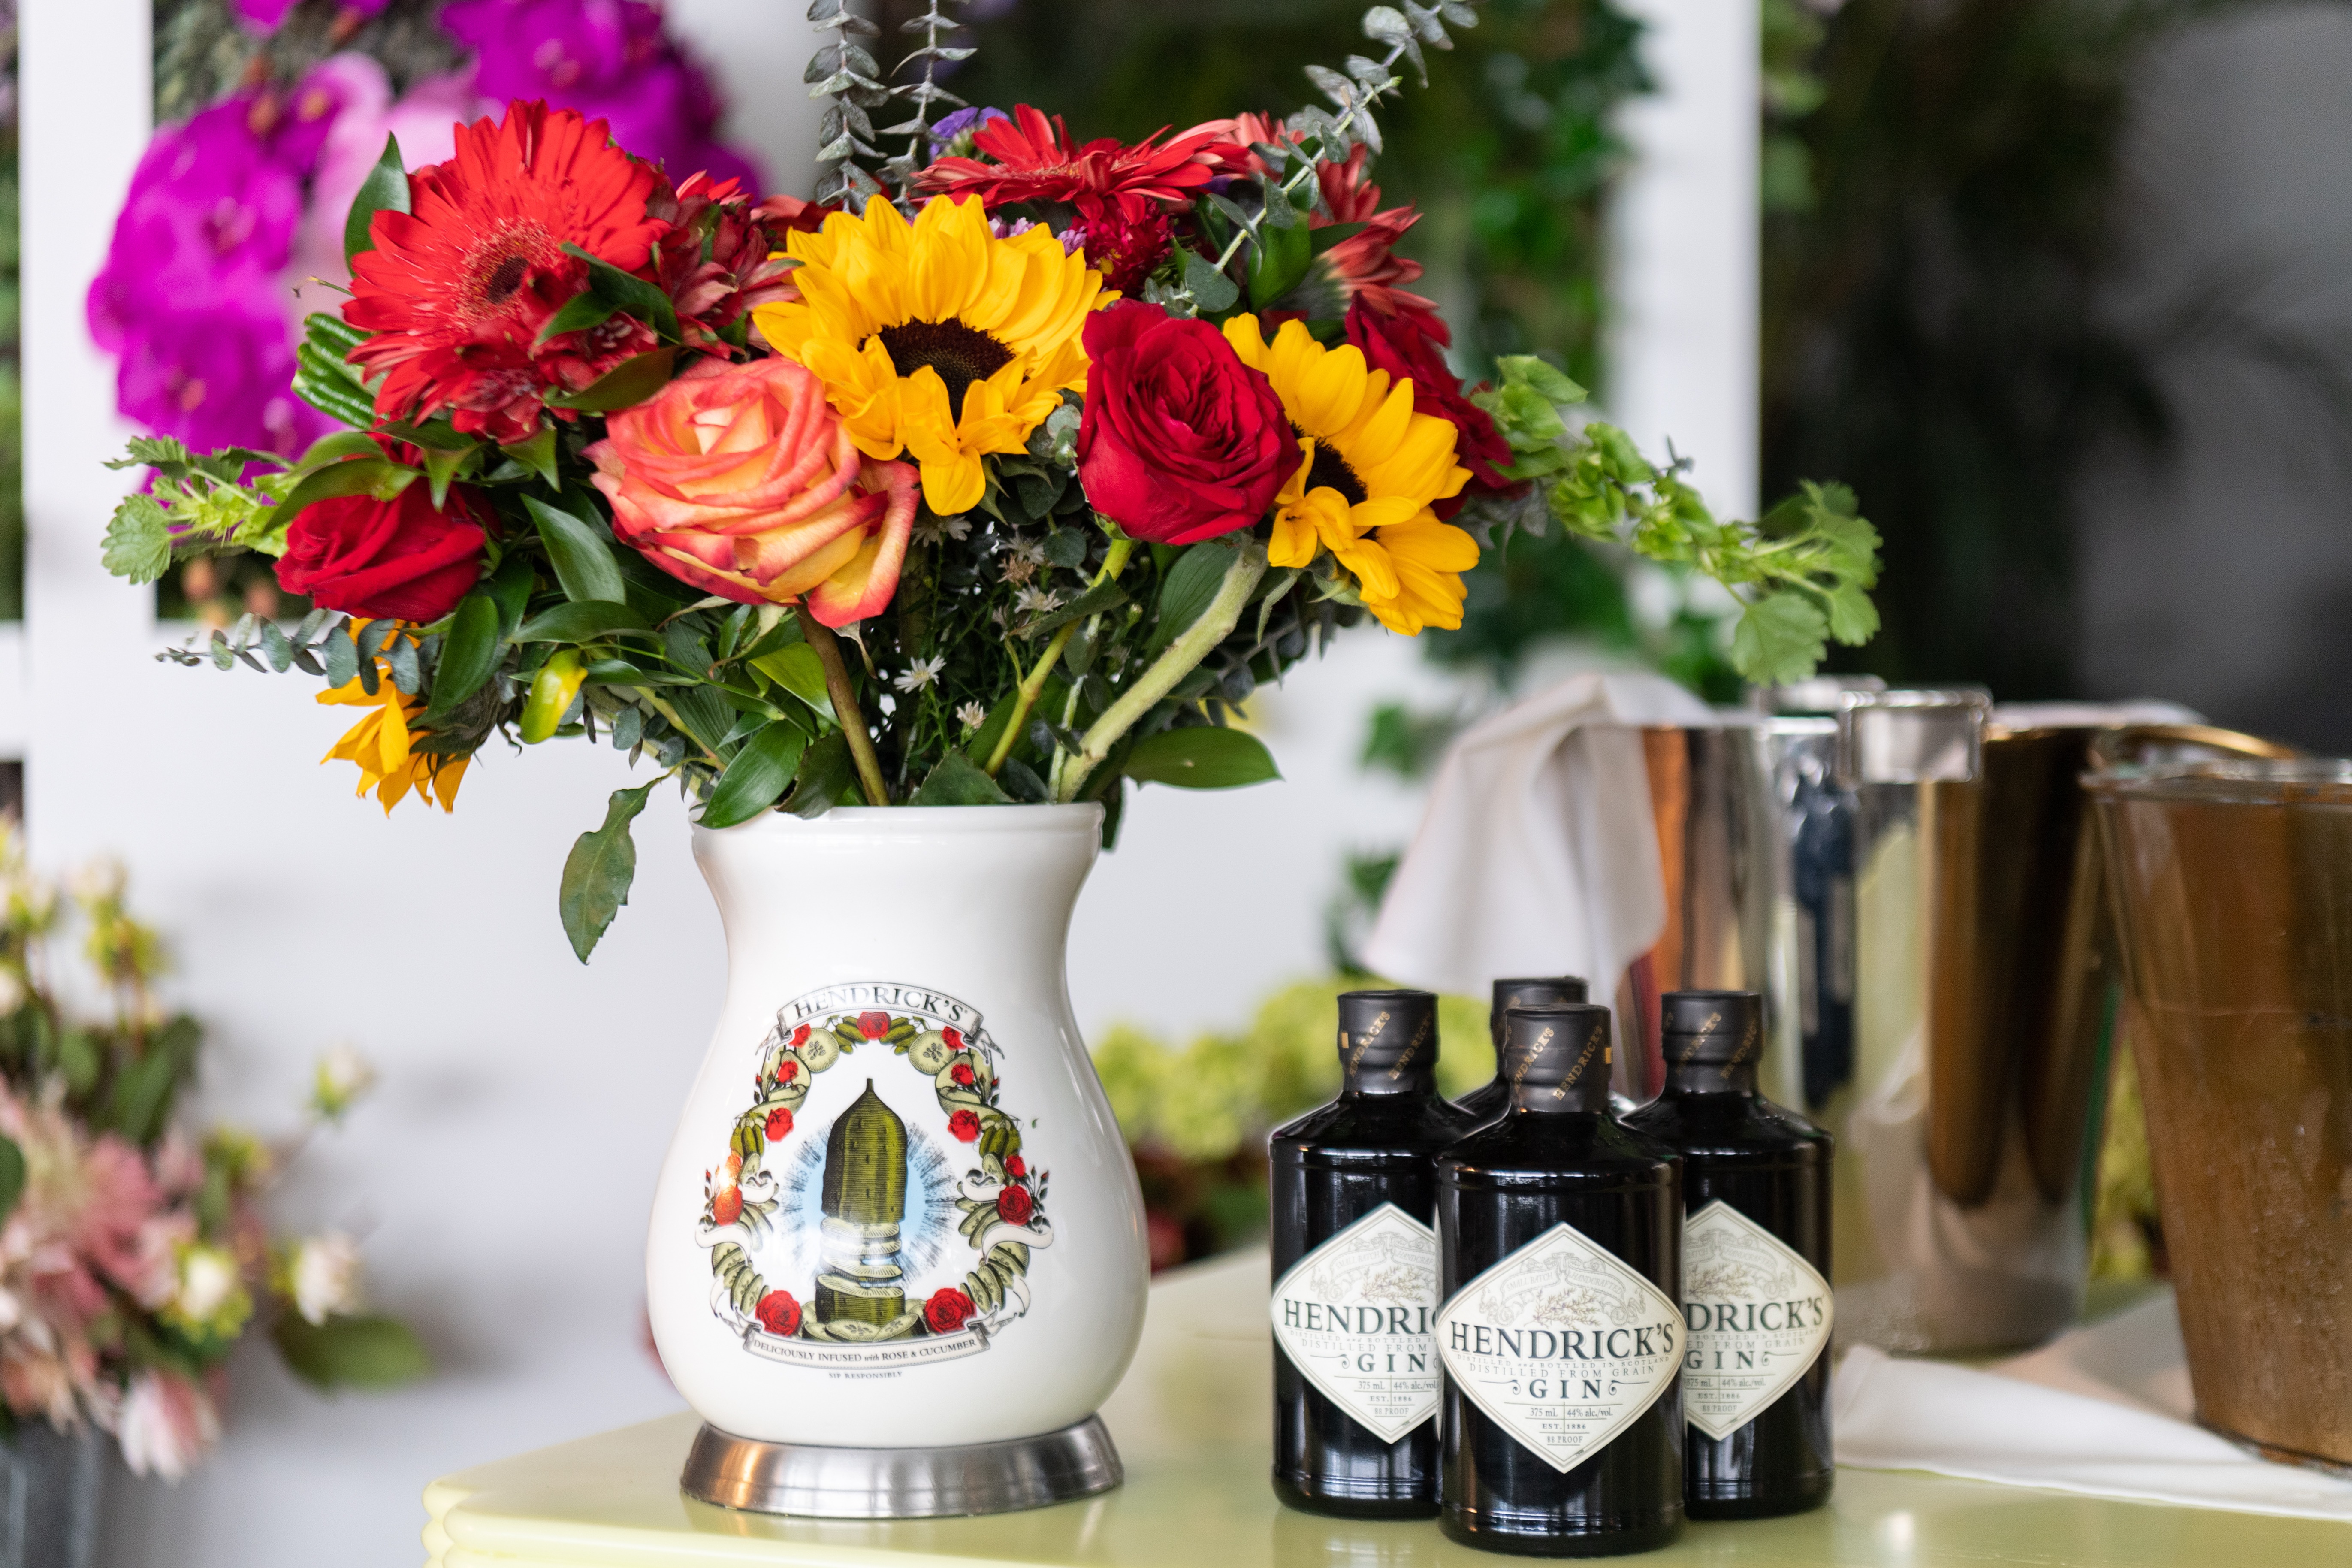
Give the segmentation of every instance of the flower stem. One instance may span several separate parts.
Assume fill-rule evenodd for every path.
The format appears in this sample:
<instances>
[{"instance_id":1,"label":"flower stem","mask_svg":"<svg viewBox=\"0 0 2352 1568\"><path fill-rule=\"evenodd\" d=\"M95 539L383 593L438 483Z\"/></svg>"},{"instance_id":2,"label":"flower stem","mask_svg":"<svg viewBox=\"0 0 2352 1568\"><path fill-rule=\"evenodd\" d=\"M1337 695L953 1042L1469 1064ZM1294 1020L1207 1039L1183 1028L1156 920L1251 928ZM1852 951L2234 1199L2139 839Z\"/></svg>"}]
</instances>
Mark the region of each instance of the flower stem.
<instances>
[{"instance_id":1,"label":"flower stem","mask_svg":"<svg viewBox=\"0 0 2352 1568\"><path fill-rule=\"evenodd\" d=\"M1046 680L1081 623L1074 620L1058 628L1016 689L1014 707L983 769L992 778L999 773ZM1136 541L1122 533L1112 540L1103 565L1090 584L1090 588L1118 576L1130 556Z\"/></svg>"},{"instance_id":2,"label":"flower stem","mask_svg":"<svg viewBox=\"0 0 2352 1568\"><path fill-rule=\"evenodd\" d=\"M824 672L830 700L852 755L864 794L871 805L887 806L891 804L874 746L853 689L835 633L811 614L804 605L795 609L806 642L816 653Z\"/></svg>"},{"instance_id":3,"label":"flower stem","mask_svg":"<svg viewBox=\"0 0 2352 1568\"><path fill-rule=\"evenodd\" d=\"M1117 742L1233 631L1268 565L1265 542L1244 535L1213 598L1192 626L1171 641L1158 659L1131 684L1085 734L1083 751L1071 759L1056 795L1065 803L1075 800L1087 777L1108 754Z\"/></svg>"}]
</instances>

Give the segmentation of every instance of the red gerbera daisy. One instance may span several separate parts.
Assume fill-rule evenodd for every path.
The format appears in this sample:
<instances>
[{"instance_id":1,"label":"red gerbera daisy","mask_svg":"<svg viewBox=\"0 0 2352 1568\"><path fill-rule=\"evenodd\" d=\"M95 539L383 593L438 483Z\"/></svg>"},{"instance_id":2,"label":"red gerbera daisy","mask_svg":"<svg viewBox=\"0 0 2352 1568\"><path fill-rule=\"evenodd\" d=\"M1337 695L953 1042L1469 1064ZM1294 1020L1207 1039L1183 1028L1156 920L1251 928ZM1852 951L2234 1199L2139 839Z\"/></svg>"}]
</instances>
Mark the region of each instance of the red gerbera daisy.
<instances>
[{"instance_id":1,"label":"red gerbera daisy","mask_svg":"<svg viewBox=\"0 0 2352 1568\"><path fill-rule=\"evenodd\" d=\"M1402 288L1423 276L1422 264L1395 255L1392 247L1420 220L1421 213L1410 205L1383 210L1380 208L1381 190L1364 178L1368 149L1359 143L1343 163L1322 161L1316 171L1331 218L1314 218L1311 225L1361 223L1367 226L1332 247L1318 258L1318 267L1339 289L1342 307L1360 301L1383 316L1415 313L1430 319L1424 330L1443 342L1449 340L1433 301Z\"/></svg>"},{"instance_id":2,"label":"red gerbera daisy","mask_svg":"<svg viewBox=\"0 0 2352 1568\"><path fill-rule=\"evenodd\" d=\"M1050 119L1030 105L1017 105L1013 119L992 121L974 133L973 145L996 162L961 157L938 159L922 173L919 183L925 191L980 195L987 207L1027 201L1075 201L1083 195L1105 197L1129 195L1173 204L1188 202L1191 193L1217 175L1228 156L1241 156L1241 150L1223 147L1214 130L1190 131L1163 145L1154 145L1163 130L1129 147L1108 137L1076 147L1059 116Z\"/></svg>"},{"instance_id":3,"label":"red gerbera daisy","mask_svg":"<svg viewBox=\"0 0 2352 1568\"><path fill-rule=\"evenodd\" d=\"M610 142L606 122L519 100L495 127L486 119L457 129L455 157L411 174L411 214L378 211L370 228L373 248L354 258L353 295L342 308L347 322L373 335L349 356L371 374L383 374L375 406L384 416L423 418L447 407L457 428L508 443L524 439L537 425L548 389L582 390L622 360L655 346L649 328L617 314L599 327L534 343L541 328L586 284L586 264L561 248L569 242L628 272L641 272L668 226L646 211L656 174Z\"/></svg>"}]
</instances>

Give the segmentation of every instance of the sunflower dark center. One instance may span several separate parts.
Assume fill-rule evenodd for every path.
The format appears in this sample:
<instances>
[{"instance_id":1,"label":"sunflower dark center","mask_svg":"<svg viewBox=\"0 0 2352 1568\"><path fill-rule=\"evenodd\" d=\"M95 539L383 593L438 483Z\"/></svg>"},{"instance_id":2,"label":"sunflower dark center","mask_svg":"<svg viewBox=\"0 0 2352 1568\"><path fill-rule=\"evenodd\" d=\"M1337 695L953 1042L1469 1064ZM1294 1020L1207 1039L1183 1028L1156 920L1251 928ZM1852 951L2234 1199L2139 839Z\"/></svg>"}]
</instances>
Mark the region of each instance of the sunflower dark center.
<instances>
[{"instance_id":1,"label":"sunflower dark center","mask_svg":"<svg viewBox=\"0 0 2352 1568\"><path fill-rule=\"evenodd\" d=\"M485 280L483 291L485 300L492 305L503 304L521 286L530 266L529 258L520 254L512 254L501 260Z\"/></svg>"},{"instance_id":2,"label":"sunflower dark center","mask_svg":"<svg viewBox=\"0 0 2352 1568\"><path fill-rule=\"evenodd\" d=\"M1305 487L1309 491L1318 487L1328 488L1339 492L1352 506L1368 500L1368 491L1357 473L1337 449L1324 440L1317 439Z\"/></svg>"},{"instance_id":3,"label":"sunflower dark center","mask_svg":"<svg viewBox=\"0 0 2352 1568\"><path fill-rule=\"evenodd\" d=\"M910 321L879 330L878 335L898 374L903 378L925 364L932 368L945 384L950 413L960 418L966 390L975 381L985 380L1013 360L1013 352L991 335L952 319L941 322Z\"/></svg>"}]
</instances>

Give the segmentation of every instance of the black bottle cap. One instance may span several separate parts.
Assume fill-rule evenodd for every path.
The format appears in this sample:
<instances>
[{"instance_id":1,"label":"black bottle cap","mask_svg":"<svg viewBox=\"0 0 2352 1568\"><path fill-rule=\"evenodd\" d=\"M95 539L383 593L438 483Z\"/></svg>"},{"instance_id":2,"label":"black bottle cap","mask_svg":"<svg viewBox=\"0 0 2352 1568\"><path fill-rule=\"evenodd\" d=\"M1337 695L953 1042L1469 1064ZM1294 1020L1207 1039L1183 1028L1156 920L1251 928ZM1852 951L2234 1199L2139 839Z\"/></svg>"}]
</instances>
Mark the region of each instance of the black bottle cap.
<instances>
[{"instance_id":1,"label":"black bottle cap","mask_svg":"<svg viewBox=\"0 0 2352 1568\"><path fill-rule=\"evenodd\" d=\"M1757 1062L1763 1044L1763 999L1759 993L1743 991L1683 991L1665 994L1662 998L1663 1054L1669 1067L1688 1065L1732 1068Z\"/></svg>"},{"instance_id":2,"label":"black bottle cap","mask_svg":"<svg viewBox=\"0 0 2352 1568\"><path fill-rule=\"evenodd\" d=\"M1338 1047L1347 1089L1360 1092L1395 1093L1421 1090L1432 1084L1439 1049L1435 995L1424 990L1354 990L1338 997Z\"/></svg>"},{"instance_id":3,"label":"black bottle cap","mask_svg":"<svg viewBox=\"0 0 2352 1568\"><path fill-rule=\"evenodd\" d=\"M1502 1047L1504 1014L1513 1009L1585 1002L1589 995L1588 983L1580 976L1566 976L1499 979L1493 981L1489 1030L1498 1053Z\"/></svg>"},{"instance_id":4,"label":"black bottle cap","mask_svg":"<svg viewBox=\"0 0 2352 1568\"><path fill-rule=\"evenodd\" d=\"M1606 1110L1611 1080L1611 1016L1605 1005L1566 1003L1512 1009L1505 1015L1501 1070L1517 1108L1546 1112Z\"/></svg>"}]
</instances>

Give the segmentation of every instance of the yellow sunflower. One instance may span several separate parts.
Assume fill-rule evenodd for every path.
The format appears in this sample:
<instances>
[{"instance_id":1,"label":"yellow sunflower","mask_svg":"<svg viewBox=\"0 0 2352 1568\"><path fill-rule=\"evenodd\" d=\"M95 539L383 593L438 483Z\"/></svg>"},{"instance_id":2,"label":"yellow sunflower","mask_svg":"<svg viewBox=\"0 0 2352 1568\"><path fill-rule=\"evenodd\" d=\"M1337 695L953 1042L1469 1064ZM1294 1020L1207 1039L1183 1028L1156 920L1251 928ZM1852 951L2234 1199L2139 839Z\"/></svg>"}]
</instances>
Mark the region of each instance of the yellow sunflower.
<instances>
[{"instance_id":1,"label":"yellow sunflower","mask_svg":"<svg viewBox=\"0 0 2352 1568\"><path fill-rule=\"evenodd\" d=\"M1360 600L1383 625L1407 636L1429 626L1459 627L1465 592L1459 574L1477 563L1477 544L1467 532L1438 520L1432 504L1458 494L1471 476L1455 462L1456 428L1442 418L1415 412L1412 384L1370 368L1353 345L1326 348L1297 320L1283 323L1270 345L1262 337L1255 317L1243 314L1225 322L1223 332L1242 360L1267 374L1300 441L1302 461L1276 499L1268 562L1276 567L1304 567L1325 547L1356 580Z\"/></svg>"},{"instance_id":2,"label":"yellow sunflower","mask_svg":"<svg viewBox=\"0 0 2352 1568\"><path fill-rule=\"evenodd\" d=\"M379 660L377 692L369 696L357 677L343 686L319 693L316 700L324 705L350 705L373 709L339 741L321 762L350 761L361 769L360 795L373 788L386 814L413 789L426 802L437 800L445 813L451 812L469 758L448 759L413 750L409 721L426 707L422 698L404 698L394 686L387 667Z\"/></svg>"},{"instance_id":3,"label":"yellow sunflower","mask_svg":"<svg viewBox=\"0 0 2352 1568\"><path fill-rule=\"evenodd\" d=\"M1080 336L1087 313L1107 300L1100 276L1042 225L1004 239L993 234L978 198L934 197L910 225L888 201L877 195L860 217L845 213L829 216L819 233L795 232L786 242L801 299L755 308L754 321L772 347L814 373L859 450L878 460L910 453L919 465L925 499L932 512L947 516L969 510L984 494L983 454L1020 452L1033 430L1055 410L1064 388L1084 392L1087 365Z\"/></svg>"}]
</instances>

